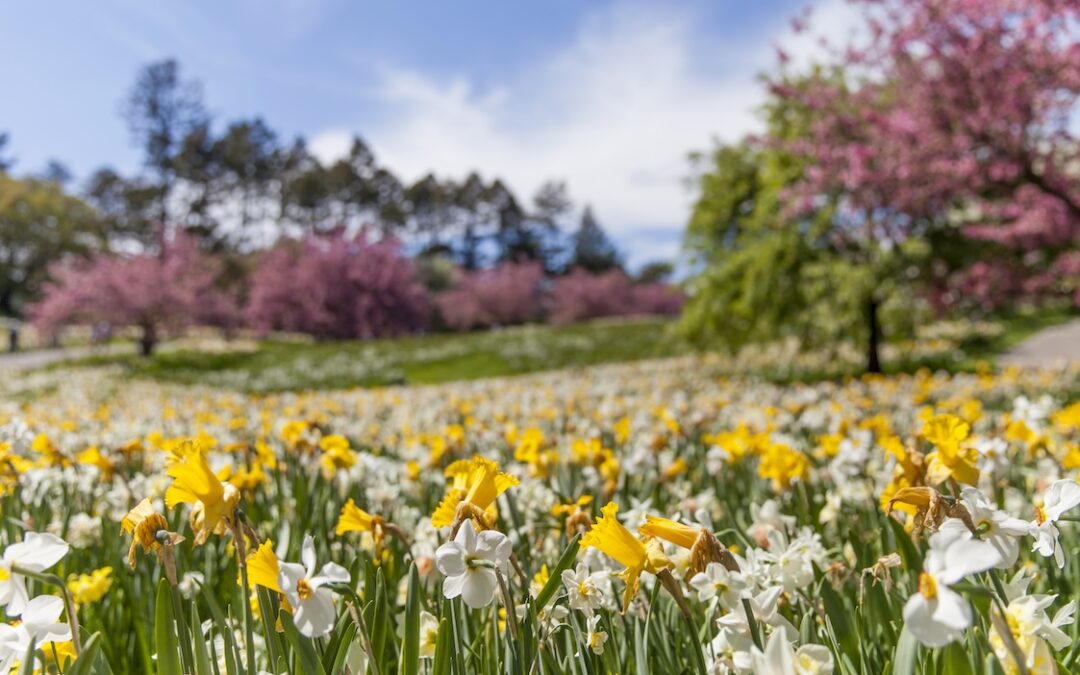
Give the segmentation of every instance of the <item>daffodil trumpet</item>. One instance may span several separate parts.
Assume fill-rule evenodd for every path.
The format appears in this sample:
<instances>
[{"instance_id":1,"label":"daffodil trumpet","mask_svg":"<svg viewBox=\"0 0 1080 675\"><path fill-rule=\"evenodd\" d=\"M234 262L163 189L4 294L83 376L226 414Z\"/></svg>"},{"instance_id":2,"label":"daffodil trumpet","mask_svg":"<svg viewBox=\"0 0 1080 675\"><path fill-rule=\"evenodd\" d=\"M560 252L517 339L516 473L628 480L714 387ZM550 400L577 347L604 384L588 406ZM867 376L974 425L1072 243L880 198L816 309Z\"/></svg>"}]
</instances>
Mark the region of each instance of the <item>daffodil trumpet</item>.
<instances>
[{"instance_id":1,"label":"daffodil trumpet","mask_svg":"<svg viewBox=\"0 0 1080 675\"><path fill-rule=\"evenodd\" d=\"M412 544L410 540L398 526L385 520L382 516L375 514L370 514L356 505L354 500L350 498L340 511L339 519L334 533L339 536L352 532L365 532L371 534L375 544L376 553L375 557L376 561L381 560L382 554L385 549L385 540L387 536L397 539L409 553L410 557L414 557L412 551Z\"/></svg>"},{"instance_id":2,"label":"daffodil trumpet","mask_svg":"<svg viewBox=\"0 0 1080 675\"><path fill-rule=\"evenodd\" d=\"M673 567L672 562L665 556L659 543L653 538L639 539L617 520L618 505L610 501L601 511L602 515L580 541L582 550L591 547L596 548L624 566L624 570L620 575L626 586L621 610L625 612L636 595L640 584L640 576L644 571L659 576L661 571L665 571ZM670 584L661 579L661 583L671 592ZM669 572L667 576L674 581Z\"/></svg>"},{"instance_id":3,"label":"daffodil trumpet","mask_svg":"<svg viewBox=\"0 0 1080 675\"><path fill-rule=\"evenodd\" d=\"M734 557L709 529L704 527L695 527L657 516L647 515L645 523L639 529L639 534L649 537L654 537L667 541L690 551L690 561L685 577L687 582L697 574L705 571L709 563L719 563L732 572L741 571Z\"/></svg>"},{"instance_id":4,"label":"daffodil trumpet","mask_svg":"<svg viewBox=\"0 0 1080 675\"><path fill-rule=\"evenodd\" d=\"M970 513L957 499L948 496L931 487L920 486L900 488L888 502L887 515L891 515L896 504L903 504L914 508L914 533L918 534L924 530L934 533L947 518L955 518L961 521L973 534L977 534L977 529L972 521Z\"/></svg>"}]
</instances>

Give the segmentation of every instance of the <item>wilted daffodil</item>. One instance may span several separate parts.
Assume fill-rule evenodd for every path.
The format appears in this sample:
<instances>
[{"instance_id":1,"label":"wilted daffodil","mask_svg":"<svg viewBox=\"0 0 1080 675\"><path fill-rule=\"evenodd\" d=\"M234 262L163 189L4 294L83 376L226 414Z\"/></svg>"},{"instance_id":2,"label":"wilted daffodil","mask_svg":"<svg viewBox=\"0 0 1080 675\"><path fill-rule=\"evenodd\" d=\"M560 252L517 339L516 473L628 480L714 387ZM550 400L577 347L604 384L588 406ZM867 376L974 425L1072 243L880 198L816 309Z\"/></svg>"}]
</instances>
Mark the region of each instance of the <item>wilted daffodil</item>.
<instances>
[{"instance_id":1,"label":"wilted daffodil","mask_svg":"<svg viewBox=\"0 0 1080 675\"><path fill-rule=\"evenodd\" d=\"M623 600L623 611L625 611L636 594L640 583L640 575L644 572L658 575L672 567L672 563L664 554L659 544L653 538L643 541L637 538L624 526L617 519L618 506L613 501L603 507L601 516L580 541L582 549L590 547L596 548L627 568L620 575L626 585Z\"/></svg>"},{"instance_id":2,"label":"wilted daffodil","mask_svg":"<svg viewBox=\"0 0 1080 675\"><path fill-rule=\"evenodd\" d=\"M231 484L222 482L211 470L201 448L194 443L188 442L182 452L182 459L168 468L167 474L174 479L165 496L166 506L170 509L181 503L187 503L192 505L189 521L195 536L195 545L202 545L211 533L223 534L232 525L240 495L239 490Z\"/></svg>"},{"instance_id":3,"label":"wilted daffodil","mask_svg":"<svg viewBox=\"0 0 1080 675\"><path fill-rule=\"evenodd\" d=\"M445 471L446 476L452 478L452 485L445 497L432 515L432 525L437 528L451 526L451 538L455 535L464 520L471 519L482 529L490 529L494 524L494 514L490 513L498 496L510 488L519 484L518 478L500 471L497 463L480 456L475 456L470 459L453 462Z\"/></svg>"},{"instance_id":4,"label":"wilted daffodil","mask_svg":"<svg viewBox=\"0 0 1080 675\"><path fill-rule=\"evenodd\" d=\"M734 557L715 536L711 531L703 527L695 527L662 517L647 515L646 521L639 529L639 535L662 539L683 548L690 550L690 561L686 575L687 580L704 571L710 563L720 563L730 571L739 571L739 566Z\"/></svg>"},{"instance_id":5,"label":"wilted daffodil","mask_svg":"<svg viewBox=\"0 0 1080 675\"><path fill-rule=\"evenodd\" d=\"M135 569L137 548L141 546L145 555L153 550L165 569L166 575L172 585L177 584L175 563L172 553L172 547L184 541L184 537L168 530L168 523L164 516L155 510L149 498L145 498L125 515L121 522L121 531L132 535L132 542L128 551L127 562L131 568Z\"/></svg>"}]
</instances>

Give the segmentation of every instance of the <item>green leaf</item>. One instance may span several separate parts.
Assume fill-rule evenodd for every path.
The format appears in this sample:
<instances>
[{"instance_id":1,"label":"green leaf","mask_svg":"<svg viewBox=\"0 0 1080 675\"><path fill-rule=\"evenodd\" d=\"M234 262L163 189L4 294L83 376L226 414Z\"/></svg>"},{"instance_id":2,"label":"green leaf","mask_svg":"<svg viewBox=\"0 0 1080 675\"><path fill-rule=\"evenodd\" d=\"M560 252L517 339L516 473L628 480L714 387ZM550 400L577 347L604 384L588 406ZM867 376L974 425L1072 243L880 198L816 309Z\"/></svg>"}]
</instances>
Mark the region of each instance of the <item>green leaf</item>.
<instances>
[{"instance_id":1,"label":"green leaf","mask_svg":"<svg viewBox=\"0 0 1080 675\"><path fill-rule=\"evenodd\" d=\"M450 671L450 643L452 639L452 632L448 620L444 617L440 622L438 632L434 657L432 675L447 675Z\"/></svg>"},{"instance_id":2,"label":"green leaf","mask_svg":"<svg viewBox=\"0 0 1080 675\"><path fill-rule=\"evenodd\" d=\"M560 587L562 572L572 565L579 551L581 534L578 534L572 539L555 566L549 573L549 578L537 595L535 603L539 611L545 607Z\"/></svg>"},{"instance_id":3,"label":"green leaf","mask_svg":"<svg viewBox=\"0 0 1080 675\"><path fill-rule=\"evenodd\" d=\"M343 673L345 661L351 649L357 646L355 642L358 629L355 623L349 623L341 633L341 638L337 646L336 653L334 654L330 672L333 673Z\"/></svg>"},{"instance_id":4,"label":"green leaf","mask_svg":"<svg viewBox=\"0 0 1080 675\"><path fill-rule=\"evenodd\" d=\"M65 670L65 675L87 675L100 671L94 669L95 664L95 660L99 654L102 640L100 632L95 632L90 638L83 643L82 650L79 655L71 665Z\"/></svg>"},{"instance_id":5,"label":"green leaf","mask_svg":"<svg viewBox=\"0 0 1080 675\"><path fill-rule=\"evenodd\" d=\"M196 602L192 601L191 606L191 629L190 633L193 644L193 662L196 675L212 675L213 672L210 663L205 639L202 630L202 624L199 615Z\"/></svg>"},{"instance_id":6,"label":"green leaf","mask_svg":"<svg viewBox=\"0 0 1080 675\"><path fill-rule=\"evenodd\" d=\"M916 675L917 670L920 646L916 639L905 626L901 631L894 654L894 664L893 675Z\"/></svg>"},{"instance_id":7,"label":"green leaf","mask_svg":"<svg viewBox=\"0 0 1080 675\"><path fill-rule=\"evenodd\" d=\"M155 647L157 655L157 672L161 675L181 675L179 648L175 627L175 620L172 602L172 591L167 580L163 579L159 580L156 599L155 616Z\"/></svg>"},{"instance_id":8,"label":"green leaf","mask_svg":"<svg viewBox=\"0 0 1080 675\"><path fill-rule=\"evenodd\" d=\"M401 656L401 674L406 675L417 675L419 671L420 627L420 616L421 612L419 586L419 576L414 562L410 567L409 571L405 617L404 631Z\"/></svg>"},{"instance_id":9,"label":"green leaf","mask_svg":"<svg viewBox=\"0 0 1080 675\"><path fill-rule=\"evenodd\" d=\"M974 675L974 670L969 661L966 653L962 645L954 642L943 648L941 653L942 671L942 675Z\"/></svg>"},{"instance_id":10,"label":"green leaf","mask_svg":"<svg viewBox=\"0 0 1080 675\"><path fill-rule=\"evenodd\" d=\"M851 624L849 610L827 580L823 580L819 591L833 636L837 643L853 661L859 659L859 650L858 637L855 631L855 627Z\"/></svg>"},{"instance_id":11,"label":"green leaf","mask_svg":"<svg viewBox=\"0 0 1080 675\"><path fill-rule=\"evenodd\" d=\"M922 557L908 533L904 529L903 525L893 517L886 517L886 520L889 524L901 557L903 561L905 570L915 573L922 569L923 563Z\"/></svg>"},{"instance_id":12,"label":"green leaf","mask_svg":"<svg viewBox=\"0 0 1080 675\"><path fill-rule=\"evenodd\" d=\"M270 590L262 586L256 585L256 592L258 596L260 618L263 624L264 636L271 664L276 664L279 658L285 651L276 628L276 620L278 605L276 597L271 594Z\"/></svg>"},{"instance_id":13,"label":"green leaf","mask_svg":"<svg viewBox=\"0 0 1080 675\"><path fill-rule=\"evenodd\" d=\"M303 673L310 675L325 675L325 672L319 660L311 640L300 634L292 620L291 616L283 609L278 616L284 628L286 639L295 653L299 655Z\"/></svg>"}]
</instances>

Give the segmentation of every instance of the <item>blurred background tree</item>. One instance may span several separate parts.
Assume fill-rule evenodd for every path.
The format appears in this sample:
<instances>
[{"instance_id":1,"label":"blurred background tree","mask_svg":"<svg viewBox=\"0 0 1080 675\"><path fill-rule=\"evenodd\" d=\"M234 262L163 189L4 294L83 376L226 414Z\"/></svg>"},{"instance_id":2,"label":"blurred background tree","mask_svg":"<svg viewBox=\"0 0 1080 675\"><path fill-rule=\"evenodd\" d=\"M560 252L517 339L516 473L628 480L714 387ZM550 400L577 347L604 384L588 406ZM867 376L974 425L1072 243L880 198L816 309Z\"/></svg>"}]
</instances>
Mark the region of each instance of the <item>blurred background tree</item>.
<instances>
[{"instance_id":1,"label":"blurred background tree","mask_svg":"<svg viewBox=\"0 0 1080 675\"><path fill-rule=\"evenodd\" d=\"M48 278L49 263L68 255L82 256L102 246L106 235L105 227L95 210L81 200L66 194L57 182L40 178L16 179L0 171L0 313L8 316L17 315Z\"/></svg>"},{"instance_id":2,"label":"blurred background tree","mask_svg":"<svg viewBox=\"0 0 1080 675\"><path fill-rule=\"evenodd\" d=\"M686 283L690 299L681 325L683 333L702 342L736 347L750 341L793 336L816 343L848 338L865 340L868 371L880 370L878 346L885 333L896 337L928 310L947 311L975 299L984 307L1078 292L1062 278L1079 281L1080 175L1074 169L1080 147L1068 126L1080 95L1080 47L1073 28L1080 19L1080 5L1052 0L854 0L864 6L864 36L833 50L830 62L793 73L783 64L768 80L770 100L763 110L767 130L762 136L714 150L698 178L699 196L685 236L695 275Z\"/></svg>"}]
</instances>

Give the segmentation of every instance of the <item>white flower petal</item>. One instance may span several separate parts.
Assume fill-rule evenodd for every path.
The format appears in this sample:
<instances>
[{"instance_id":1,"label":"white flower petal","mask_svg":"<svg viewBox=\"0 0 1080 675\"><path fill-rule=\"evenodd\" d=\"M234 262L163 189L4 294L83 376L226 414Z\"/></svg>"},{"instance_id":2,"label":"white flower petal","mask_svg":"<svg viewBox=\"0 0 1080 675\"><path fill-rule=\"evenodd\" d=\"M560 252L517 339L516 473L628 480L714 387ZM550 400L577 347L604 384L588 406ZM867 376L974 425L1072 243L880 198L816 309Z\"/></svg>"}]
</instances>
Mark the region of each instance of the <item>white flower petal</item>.
<instances>
[{"instance_id":1,"label":"white flower petal","mask_svg":"<svg viewBox=\"0 0 1080 675\"><path fill-rule=\"evenodd\" d=\"M320 637L327 634L333 629L336 619L336 611L334 607L332 593L327 590L316 590L308 599L301 601L295 607L293 618L295 624L300 633L307 637Z\"/></svg>"},{"instance_id":2,"label":"white flower petal","mask_svg":"<svg viewBox=\"0 0 1080 675\"><path fill-rule=\"evenodd\" d=\"M485 568L472 568L466 575L461 594L462 598L466 605L475 609L484 607L490 604L493 599L497 585L496 575L493 570Z\"/></svg>"},{"instance_id":3,"label":"white flower petal","mask_svg":"<svg viewBox=\"0 0 1080 675\"><path fill-rule=\"evenodd\" d=\"M40 572L51 567L61 560L68 552L70 547L64 540L50 533L27 532L23 541L12 544L5 549L3 557L5 561L17 564L29 570Z\"/></svg>"}]
</instances>

